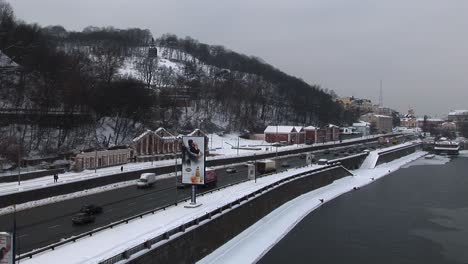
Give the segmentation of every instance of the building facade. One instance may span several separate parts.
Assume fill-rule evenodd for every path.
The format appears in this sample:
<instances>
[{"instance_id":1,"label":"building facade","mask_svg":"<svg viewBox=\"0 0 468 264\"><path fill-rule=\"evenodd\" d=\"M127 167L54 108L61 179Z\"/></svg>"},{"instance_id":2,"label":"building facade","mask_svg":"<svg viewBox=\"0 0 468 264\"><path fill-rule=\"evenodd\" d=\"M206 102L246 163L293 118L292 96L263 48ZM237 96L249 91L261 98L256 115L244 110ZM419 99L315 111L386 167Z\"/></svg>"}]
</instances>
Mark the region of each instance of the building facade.
<instances>
[{"instance_id":1,"label":"building facade","mask_svg":"<svg viewBox=\"0 0 468 264\"><path fill-rule=\"evenodd\" d=\"M392 132L393 126L393 118L389 116L370 113L364 115L360 117L360 120L370 123L372 128L374 129L376 133L388 133Z\"/></svg>"},{"instance_id":2,"label":"building facade","mask_svg":"<svg viewBox=\"0 0 468 264\"><path fill-rule=\"evenodd\" d=\"M73 158L72 169L76 171L81 171L87 169L96 169L111 166L119 165L127 163L132 160L133 156L133 150L126 147L120 148L111 148L107 150L103 150L84 152L78 154Z\"/></svg>"},{"instance_id":3,"label":"building facade","mask_svg":"<svg viewBox=\"0 0 468 264\"><path fill-rule=\"evenodd\" d=\"M159 156L169 154L174 154L180 152L180 139L176 137L169 132L163 128L159 128L154 131L148 130L143 133L132 141L132 147L136 150L136 155L140 157L145 156Z\"/></svg>"},{"instance_id":4,"label":"building facade","mask_svg":"<svg viewBox=\"0 0 468 264\"><path fill-rule=\"evenodd\" d=\"M359 121L360 122L353 123L352 127L354 128L356 132L360 133L362 136L366 136L370 135L370 128L371 124L369 122Z\"/></svg>"}]
</instances>

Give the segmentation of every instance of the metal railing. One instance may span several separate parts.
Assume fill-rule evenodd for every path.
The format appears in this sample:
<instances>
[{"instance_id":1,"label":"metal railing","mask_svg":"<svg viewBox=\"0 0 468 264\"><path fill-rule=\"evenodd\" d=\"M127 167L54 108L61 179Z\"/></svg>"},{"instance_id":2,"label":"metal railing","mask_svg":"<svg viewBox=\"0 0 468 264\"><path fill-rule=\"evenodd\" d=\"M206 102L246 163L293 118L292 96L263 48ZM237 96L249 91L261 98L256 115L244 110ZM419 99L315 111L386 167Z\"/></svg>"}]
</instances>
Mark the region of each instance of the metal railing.
<instances>
[{"instance_id":1,"label":"metal railing","mask_svg":"<svg viewBox=\"0 0 468 264\"><path fill-rule=\"evenodd\" d=\"M340 163L334 163L326 166L287 177L260 189L237 200L215 210L187 223L185 223L141 244L131 248L122 253L112 257L100 263L110 264L127 258L133 254L142 250L149 248L156 243L169 239L172 235L180 232L184 232L186 228L196 225L205 220L211 219L212 216L218 214L227 209L231 209L235 205L239 204L242 202L286 181L288 181L307 174L315 174L321 171L340 166ZM66 244L75 242L80 239L93 236L95 234L104 230L111 229L116 226L123 224L127 224L131 221L137 219L142 218L147 215L154 214L159 211L165 210L168 208L190 200L190 196L176 202L141 213L92 230L60 241L44 247L19 255L16 259L16 261L27 258L32 258L33 256L46 251L53 250L58 247ZM250 181L250 179L247 179L232 183L199 194L196 196L202 196L245 182ZM276 172L260 175L263 177L271 175ZM307 165L301 166L306 168Z\"/></svg>"},{"instance_id":2,"label":"metal railing","mask_svg":"<svg viewBox=\"0 0 468 264\"><path fill-rule=\"evenodd\" d=\"M148 240L125 251L100 262L98 264L111 264L128 259L134 254L144 250L149 249L155 244L170 239L172 235L185 232L186 229L195 226L197 226L204 221L221 214L225 211L229 210L245 201L247 201L266 191L275 188L283 183L288 182L300 177L313 175L325 170L329 170L333 168L342 167L338 162L321 168L296 174L282 179L266 186L252 193L246 195L230 203L209 212L202 216L167 231L163 234L152 239ZM202 194L200 195L202 196L207 193L211 193L217 190L213 190Z\"/></svg>"}]
</instances>

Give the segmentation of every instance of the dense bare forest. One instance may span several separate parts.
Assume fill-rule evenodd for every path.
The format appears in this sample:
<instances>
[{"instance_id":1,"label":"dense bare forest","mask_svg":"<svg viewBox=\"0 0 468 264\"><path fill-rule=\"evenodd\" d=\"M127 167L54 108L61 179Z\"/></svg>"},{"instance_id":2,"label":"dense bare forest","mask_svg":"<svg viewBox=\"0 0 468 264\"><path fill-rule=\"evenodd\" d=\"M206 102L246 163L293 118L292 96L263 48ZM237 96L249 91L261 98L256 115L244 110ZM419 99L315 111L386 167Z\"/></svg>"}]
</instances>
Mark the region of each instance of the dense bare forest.
<instances>
[{"instance_id":1,"label":"dense bare forest","mask_svg":"<svg viewBox=\"0 0 468 264\"><path fill-rule=\"evenodd\" d=\"M189 37L182 38L169 34L154 38L149 30L136 28L126 29L88 27L79 32L68 31L61 26L42 26L20 22L7 2L0 0L0 52L11 60L0 69L0 108L4 116L0 121L0 155L12 159L17 155L44 155L89 147L125 144L145 128L153 129L162 126L180 133L198 127L210 131L242 131L261 132L267 124L321 125L329 123L344 124L352 122L357 113L347 112L334 100L335 94L297 78L286 74L258 58L239 54L224 47L201 43Z\"/></svg>"}]
</instances>

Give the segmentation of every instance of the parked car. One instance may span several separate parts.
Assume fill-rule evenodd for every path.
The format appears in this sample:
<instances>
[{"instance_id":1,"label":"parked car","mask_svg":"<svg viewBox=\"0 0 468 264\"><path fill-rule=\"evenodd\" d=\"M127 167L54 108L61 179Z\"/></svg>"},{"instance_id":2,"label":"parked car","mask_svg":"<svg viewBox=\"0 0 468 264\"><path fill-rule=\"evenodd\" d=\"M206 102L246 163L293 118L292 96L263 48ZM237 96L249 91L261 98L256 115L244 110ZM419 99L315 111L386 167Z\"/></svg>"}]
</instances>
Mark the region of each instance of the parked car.
<instances>
[{"instance_id":1,"label":"parked car","mask_svg":"<svg viewBox=\"0 0 468 264\"><path fill-rule=\"evenodd\" d=\"M335 152L333 155L336 157L340 155L340 153L339 152Z\"/></svg>"},{"instance_id":2,"label":"parked car","mask_svg":"<svg viewBox=\"0 0 468 264\"><path fill-rule=\"evenodd\" d=\"M91 223L95 221L95 216L92 214L80 212L80 213L75 214L72 218L72 223L78 225L84 224Z\"/></svg>"},{"instance_id":3,"label":"parked car","mask_svg":"<svg viewBox=\"0 0 468 264\"><path fill-rule=\"evenodd\" d=\"M302 159L305 159L306 158L306 154L302 153L302 155L301 153L299 157Z\"/></svg>"},{"instance_id":4,"label":"parked car","mask_svg":"<svg viewBox=\"0 0 468 264\"><path fill-rule=\"evenodd\" d=\"M103 208L99 206L93 204L89 204L81 207L80 211L81 213L94 214L98 214L103 212Z\"/></svg>"},{"instance_id":5,"label":"parked car","mask_svg":"<svg viewBox=\"0 0 468 264\"><path fill-rule=\"evenodd\" d=\"M327 155L330 154L330 150L327 149L322 153Z\"/></svg>"},{"instance_id":6,"label":"parked car","mask_svg":"<svg viewBox=\"0 0 468 264\"><path fill-rule=\"evenodd\" d=\"M283 161L281 164L282 167L288 167L291 165L287 162L289 161Z\"/></svg>"},{"instance_id":7,"label":"parked car","mask_svg":"<svg viewBox=\"0 0 468 264\"><path fill-rule=\"evenodd\" d=\"M234 167L228 167L226 170L227 173L233 173L237 172L236 168Z\"/></svg>"}]
</instances>

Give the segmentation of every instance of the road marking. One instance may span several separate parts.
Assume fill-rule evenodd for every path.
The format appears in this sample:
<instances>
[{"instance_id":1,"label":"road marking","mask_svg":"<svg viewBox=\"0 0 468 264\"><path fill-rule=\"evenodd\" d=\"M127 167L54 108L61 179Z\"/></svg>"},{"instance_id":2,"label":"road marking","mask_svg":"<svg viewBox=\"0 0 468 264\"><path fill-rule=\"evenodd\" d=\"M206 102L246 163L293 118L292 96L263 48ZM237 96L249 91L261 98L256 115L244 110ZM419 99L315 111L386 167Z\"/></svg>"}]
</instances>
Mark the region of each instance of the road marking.
<instances>
[{"instance_id":1,"label":"road marking","mask_svg":"<svg viewBox=\"0 0 468 264\"><path fill-rule=\"evenodd\" d=\"M28 234L24 234L19 236L17 237L20 238L28 236Z\"/></svg>"},{"instance_id":2,"label":"road marking","mask_svg":"<svg viewBox=\"0 0 468 264\"><path fill-rule=\"evenodd\" d=\"M51 229L59 227L61 225L56 225L49 227L49 229Z\"/></svg>"}]
</instances>

